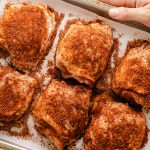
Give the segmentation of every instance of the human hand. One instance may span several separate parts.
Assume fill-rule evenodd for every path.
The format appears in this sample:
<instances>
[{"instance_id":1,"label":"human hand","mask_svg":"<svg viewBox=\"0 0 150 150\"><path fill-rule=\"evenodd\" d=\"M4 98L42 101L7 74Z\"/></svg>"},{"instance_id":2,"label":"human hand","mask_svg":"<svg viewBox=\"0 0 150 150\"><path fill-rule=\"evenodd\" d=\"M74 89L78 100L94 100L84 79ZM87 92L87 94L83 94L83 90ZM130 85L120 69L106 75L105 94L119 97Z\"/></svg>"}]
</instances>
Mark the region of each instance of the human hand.
<instances>
[{"instance_id":1,"label":"human hand","mask_svg":"<svg viewBox=\"0 0 150 150\"><path fill-rule=\"evenodd\" d=\"M145 25L146 26L150 27L150 0L99 0L99 1L110 4L111 5L116 6L116 8L113 8L109 10L109 16L113 18L114 19L122 21L136 21L141 23Z\"/></svg>"}]
</instances>

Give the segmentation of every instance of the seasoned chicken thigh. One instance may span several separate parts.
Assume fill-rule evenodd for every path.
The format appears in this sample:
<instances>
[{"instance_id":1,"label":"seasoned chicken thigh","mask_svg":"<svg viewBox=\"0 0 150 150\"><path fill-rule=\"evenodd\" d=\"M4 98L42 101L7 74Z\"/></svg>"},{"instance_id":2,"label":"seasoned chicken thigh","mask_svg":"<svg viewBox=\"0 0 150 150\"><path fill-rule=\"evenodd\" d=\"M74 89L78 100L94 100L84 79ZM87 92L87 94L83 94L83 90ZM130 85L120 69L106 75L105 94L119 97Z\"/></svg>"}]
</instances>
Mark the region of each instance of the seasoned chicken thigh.
<instances>
[{"instance_id":1,"label":"seasoned chicken thigh","mask_svg":"<svg viewBox=\"0 0 150 150\"><path fill-rule=\"evenodd\" d=\"M11 121L15 121L22 117L23 115L27 110L31 102L32 101L36 86L37 86L37 82L36 80L32 78L21 74L13 70L12 68L8 67L2 67L4 68L0 68L0 121L4 121L7 122Z\"/></svg>"},{"instance_id":2,"label":"seasoned chicken thigh","mask_svg":"<svg viewBox=\"0 0 150 150\"><path fill-rule=\"evenodd\" d=\"M41 60L47 51L49 46L50 46L52 36L54 36L54 31L56 27L56 23L55 14L54 12L47 8L47 6L39 4L20 4L16 5L9 5L5 7L4 13L1 20L0 31L0 47L8 50L11 56L13 64L18 68L21 69L35 69L40 60Z\"/></svg>"},{"instance_id":3,"label":"seasoned chicken thigh","mask_svg":"<svg viewBox=\"0 0 150 150\"><path fill-rule=\"evenodd\" d=\"M61 81L53 80L42 95L41 96L35 106L33 110L33 115L35 119L37 128L41 132L46 136L49 137L50 141L55 145L56 149L61 150L66 146L71 144L75 142L82 134L88 122L88 113L90 105L91 91L88 89L81 86L74 86L68 85L63 81Z\"/></svg>"},{"instance_id":4,"label":"seasoned chicken thigh","mask_svg":"<svg viewBox=\"0 0 150 150\"><path fill-rule=\"evenodd\" d=\"M92 120L88 128L85 133L84 138L85 150L140 150L141 147L146 136L146 119L142 112L138 112L129 107L128 105L120 103L112 99L107 93L103 93L102 95L98 95L94 100L93 108L92 113Z\"/></svg>"},{"instance_id":5,"label":"seasoned chicken thigh","mask_svg":"<svg viewBox=\"0 0 150 150\"><path fill-rule=\"evenodd\" d=\"M142 106L150 108L150 48L149 46L145 48L134 48L129 50L123 58L120 64L116 69L112 84L112 88L116 93L130 101L134 101Z\"/></svg>"},{"instance_id":6,"label":"seasoned chicken thigh","mask_svg":"<svg viewBox=\"0 0 150 150\"><path fill-rule=\"evenodd\" d=\"M113 44L112 33L111 27L103 22L99 20L98 20L91 22L77 21L66 26L64 33L59 42L56 54L56 65L61 71L62 76L65 78L74 78L80 82L81 83L85 83L91 87L92 87L97 79L101 76L105 69L110 57L112 44Z\"/></svg>"}]
</instances>

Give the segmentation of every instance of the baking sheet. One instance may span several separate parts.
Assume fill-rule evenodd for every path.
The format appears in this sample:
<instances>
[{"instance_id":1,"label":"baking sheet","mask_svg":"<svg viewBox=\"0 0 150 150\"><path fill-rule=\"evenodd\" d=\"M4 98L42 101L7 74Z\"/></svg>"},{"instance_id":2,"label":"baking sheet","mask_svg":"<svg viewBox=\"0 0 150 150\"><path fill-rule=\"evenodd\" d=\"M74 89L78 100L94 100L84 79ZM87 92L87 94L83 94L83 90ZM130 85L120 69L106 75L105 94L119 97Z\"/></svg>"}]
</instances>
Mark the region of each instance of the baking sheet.
<instances>
[{"instance_id":1,"label":"baking sheet","mask_svg":"<svg viewBox=\"0 0 150 150\"><path fill-rule=\"evenodd\" d=\"M145 32L116 22L106 19L86 10L80 8L64 2L60 0L30 0L33 2L44 3L55 9L58 12L66 14L58 30L57 36L52 47L52 48L51 52L47 55L44 62L43 61L42 69L36 74L39 78L43 75L45 75L48 70L47 65L50 59L52 59L55 51L58 39L59 31L62 30L67 20L78 18L89 20L97 19L98 18L104 20L109 24L115 29L114 33L114 37L116 38L120 37L119 40L121 44L120 43L120 47L119 56L123 56L128 41L135 39L143 39L147 40L150 39L150 33ZM4 133L5 132L0 132L0 138L23 146L33 150L48 150L50 147L47 139L41 139L36 131L33 127L34 127L34 123L31 115L28 120L28 124L31 134L32 132L33 137L29 139L24 139L16 137L11 137ZM0 13L2 13L5 5L8 1L4 0L0 0ZM82 139L77 142L76 147L71 148L73 149L83 149L82 140ZM51 75L47 76L49 77L45 77L43 84L46 86L51 79ZM7 61L3 59L0 59L0 64L5 65L6 65L10 58L7 58ZM150 148L150 139L149 141L142 150L149 150ZM146 114L148 127L150 128L150 114ZM19 1L22 2L28 2L26 1ZM14 2L19 2L17 1L11 1ZM150 133L148 136L150 137Z\"/></svg>"}]
</instances>

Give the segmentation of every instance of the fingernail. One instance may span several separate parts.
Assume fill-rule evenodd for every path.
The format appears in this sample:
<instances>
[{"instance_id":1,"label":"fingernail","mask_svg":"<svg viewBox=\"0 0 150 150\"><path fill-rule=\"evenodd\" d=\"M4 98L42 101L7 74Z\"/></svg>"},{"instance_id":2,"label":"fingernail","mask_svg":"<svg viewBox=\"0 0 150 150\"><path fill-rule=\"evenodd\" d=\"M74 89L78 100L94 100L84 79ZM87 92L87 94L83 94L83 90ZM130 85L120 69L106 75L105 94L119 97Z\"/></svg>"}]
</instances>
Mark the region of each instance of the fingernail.
<instances>
[{"instance_id":1,"label":"fingernail","mask_svg":"<svg viewBox=\"0 0 150 150\"><path fill-rule=\"evenodd\" d=\"M119 10L117 9L110 9L109 14L111 17L118 17L119 15Z\"/></svg>"}]
</instances>

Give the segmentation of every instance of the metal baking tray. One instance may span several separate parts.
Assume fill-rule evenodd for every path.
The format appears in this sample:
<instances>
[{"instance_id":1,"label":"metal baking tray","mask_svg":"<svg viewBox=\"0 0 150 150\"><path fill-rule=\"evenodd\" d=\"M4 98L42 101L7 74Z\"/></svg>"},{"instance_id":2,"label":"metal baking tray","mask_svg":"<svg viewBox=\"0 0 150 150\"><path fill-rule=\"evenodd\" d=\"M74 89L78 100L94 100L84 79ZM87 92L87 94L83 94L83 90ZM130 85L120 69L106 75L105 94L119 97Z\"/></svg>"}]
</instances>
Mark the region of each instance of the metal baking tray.
<instances>
[{"instance_id":1,"label":"metal baking tray","mask_svg":"<svg viewBox=\"0 0 150 150\"><path fill-rule=\"evenodd\" d=\"M113 6L99 1L101 0L62 0L68 3L70 3L77 6L81 7L93 12L97 13L99 15L109 19L113 20L113 19L109 17L108 13L110 8L116 8ZM124 21L120 22L122 21L117 21L123 24L125 24L132 27L137 28L139 29L150 33L150 28L143 25L137 22L129 21L131 22Z\"/></svg>"},{"instance_id":2,"label":"metal baking tray","mask_svg":"<svg viewBox=\"0 0 150 150\"><path fill-rule=\"evenodd\" d=\"M148 40L150 37L150 29L140 24L133 22L119 22L119 23L113 20L110 19L108 15L108 10L113 7L112 6L99 2L95 0L44 0L31 0L31 2L35 3L43 3L48 5L53 8L57 11L61 13L64 13L65 16L58 30L59 30L52 49L56 49L56 44L58 40L59 31L62 29L67 21L68 20L76 18L79 18L91 20L97 18L104 20L114 28L116 29L114 32L114 37L118 38L119 37L120 37L120 43L122 43L122 45L120 45L120 56L123 56L124 51L127 43L129 40L138 39L143 39ZM46 150L49 148L41 146L40 147L41 143L39 141L37 142L31 140L18 139L15 137L10 137L0 132L0 149L7 150ZM1 0L0 3L0 13L2 13L5 5L8 1L6 0ZM150 126L150 119L149 121L150 115L147 113L145 113L148 121L147 123L149 128ZM143 149L144 150L149 150L150 148L150 140ZM18 2L18 0L12 0L12 2ZM26 2L25 0L21 0L21 2ZM77 144L80 143L79 141ZM62 2L65 1L67 2ZM70 3L72 4L67 4ZM1 59L0 62L1 64Z\"/></svg>"}]
</instances>

